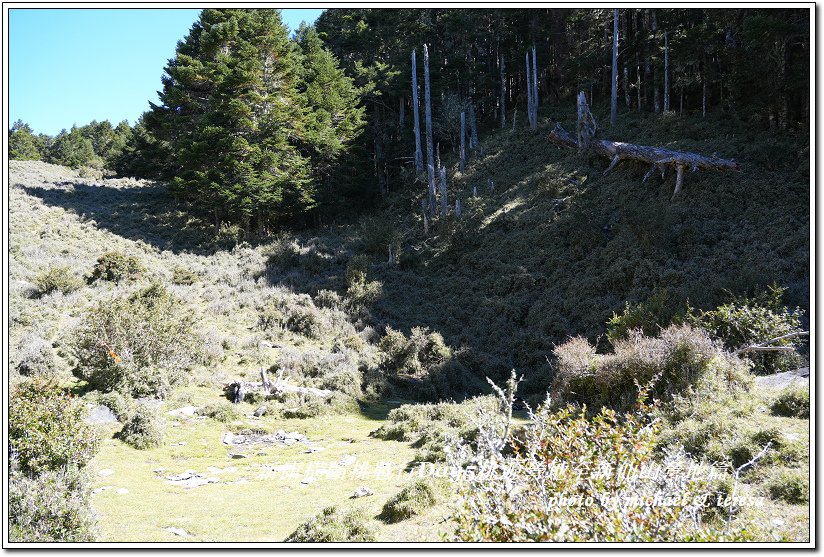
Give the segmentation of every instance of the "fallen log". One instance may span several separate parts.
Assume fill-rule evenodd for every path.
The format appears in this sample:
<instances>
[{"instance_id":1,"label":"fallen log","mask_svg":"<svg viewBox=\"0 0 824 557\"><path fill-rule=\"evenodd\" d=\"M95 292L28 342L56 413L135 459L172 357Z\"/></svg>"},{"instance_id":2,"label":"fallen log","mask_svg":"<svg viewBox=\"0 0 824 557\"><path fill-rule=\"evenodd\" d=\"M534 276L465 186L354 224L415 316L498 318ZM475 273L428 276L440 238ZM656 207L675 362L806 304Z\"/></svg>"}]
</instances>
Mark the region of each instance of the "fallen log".
<instances>
[{"instance_id":1,"label":"fallen log","mask_svg":"<svg viewBox=\"0 0 824 557\"><path fill-rule=\"evenodd\" d=\"M790 352L795 351L795 347L786 345L774 345L773 343L791 338L810 335L808 331L799 331L776 337L755 345L744 346L735 351L736 354L747 352L785 351Z\"/></svg>"},{"instance_id":2,"label":"fallen log","mask_svg":"<svg viewBox=\"0 0 824 557\"><path fill-rule=\"evenodd\" d=\"M682 190L685 170L738 171L740 167L735 160L719 158L714 154L709 156L693 153L595 138L598 128L586 102L583 92L578 95L578 140L558 123L549 135L549 140L556 145L567 148L592 149L596 154L609 158L611 162L603 174L608 175L620 162L628 160L640 161L651 166L641 182L645 183L653 173L660 172L663 180L669 167L677 170L673 200Z\"/></svg>"}]
</instances>

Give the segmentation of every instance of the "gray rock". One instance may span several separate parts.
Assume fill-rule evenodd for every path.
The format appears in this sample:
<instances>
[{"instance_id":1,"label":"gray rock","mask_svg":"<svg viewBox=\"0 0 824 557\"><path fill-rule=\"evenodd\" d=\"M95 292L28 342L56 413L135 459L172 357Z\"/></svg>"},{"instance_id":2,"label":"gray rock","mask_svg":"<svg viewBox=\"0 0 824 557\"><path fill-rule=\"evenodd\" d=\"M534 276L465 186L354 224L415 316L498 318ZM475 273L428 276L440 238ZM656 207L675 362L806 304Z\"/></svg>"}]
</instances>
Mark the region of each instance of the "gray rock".
<instances>
[{"instance_id":1,"label":"gray rock","mask_svg":"<svg viewBox=\"0 0 824 557\"><path fill-rule=\"evenodd\" d=\"M367 487L363 486L359 486L355 491L352 496L352 498L358 498L365 497L373 495L373 491Z\"/></svg>"},{"instance_id":2,"label":"gray rock","mask_svg":"<svg viewBox=\"0 0 824 557\"><path fill-rule=\"evenodd\" d=\"M97 425L118 423L118 419L111 409L103 405L98 405L90 411L85 420L88 423Z\"/></svg>"},{"instance_id":3,"label":"gray rock","mask_svg":"<svg viewBox=\"0 0 824 557\"><path fill-rule=\"evenodd\" d=\"M178 536L185 537L189 537L189 534L184 530L180 528L174 527L166 527L168 528L164 528L164 530Z\"/></svg>"},{"instance_id":4,"label":"gray rock","mask_svg":"<svg viewBox=\"0 0 824 557\"><path fill-rule=\"evenodd\" d=\"M809 386L809 376L810 372L809 367L789 371L765 376L756 377L756 384L760 387L771 389L782 389L791 386Z\"/></svg>"},{"instance_id":5,"label":"gray rock","mask_svg":"<svg viewBox=\"0 0 824 557\"><path fill-rule=\"evenodd\" d=\"M186 406L179 408L175 409L168 412L168 415L175 416L190 416L188 417L194 416L198 408L194 406Z\"/></svg>"},{"instance_id":6,"label":"gray rock","mask_svg":"<svg viewBox=\"0 0 824 557\"><path fill-rule=\"evenodd\" d=\"M264 415L265 415L267 411L267 407L264 405L256 409L253 416L260 417Z\"/></svg>"}]
</instances>

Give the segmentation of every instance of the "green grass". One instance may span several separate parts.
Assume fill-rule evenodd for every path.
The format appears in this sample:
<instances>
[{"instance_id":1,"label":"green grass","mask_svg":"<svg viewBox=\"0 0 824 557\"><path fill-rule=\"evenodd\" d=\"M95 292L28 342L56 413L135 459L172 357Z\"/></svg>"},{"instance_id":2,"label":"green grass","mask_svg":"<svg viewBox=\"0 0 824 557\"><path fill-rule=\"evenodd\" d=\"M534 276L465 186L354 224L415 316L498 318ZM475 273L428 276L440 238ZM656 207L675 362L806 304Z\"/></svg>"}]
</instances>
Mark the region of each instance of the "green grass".
<instances>
[{"instance_id":1,"label":"green grass","mask_svg":"<svg viewBox=\"0 0 824 557\"><path fill-rule=\"evenodd\" d=\"M242 405L247 416L238 422L223 424L211 420L183 419L178 426L168 418L164 446L139 452L116 439L107 438L93 464L97 470L112 469L116 473L107 477L95 476L94 488L109 485L128 488L129 494L117 494L114 488L94 495L94 505L100 515L102 539L106 541L281 541L302 523L330 505L357 506L365 508L370 516L377 516L384 502L409 481L406 475L388 478L374 477L370 470L384 462L391 463L391 470L403 470L414 457L415 450L407 443L379 440L368 436L377 425L370 415L359 414L304 420L250 419L251 405ZM324 451L307 454L305 445L248 449L225 445L220 441L226 430L238 431L253 426L272 430L297 431L304 434L316 445L324 447ZM278 478L271 468L293 462L297 466L327 466L351 455L357 459L351 466L368 464L370 472L365 478L325 478L318 474L316 482L301 486L302 473L295 478ZM163 475L178 474L190 469L212 475L206 469L210 466L225 468L236 467L238 471L219 474L221 482L189 489L165 483L152 470L164 467ZM374 491L373 496L352 501L349 496L362 484ZM403 534L404 530L381 526L379 540ZM162 530L169 526L177 526L192 534L192 538L182 538ZM212 397L209 391L196 389L194 399L196 405ZM233 459L228 453L245 453L249 458ZM437 529L433 528L426 539L437 540ZM226 485L226 481L236 482L243 478L249 482Z\"/></svg>"}]
</instances>

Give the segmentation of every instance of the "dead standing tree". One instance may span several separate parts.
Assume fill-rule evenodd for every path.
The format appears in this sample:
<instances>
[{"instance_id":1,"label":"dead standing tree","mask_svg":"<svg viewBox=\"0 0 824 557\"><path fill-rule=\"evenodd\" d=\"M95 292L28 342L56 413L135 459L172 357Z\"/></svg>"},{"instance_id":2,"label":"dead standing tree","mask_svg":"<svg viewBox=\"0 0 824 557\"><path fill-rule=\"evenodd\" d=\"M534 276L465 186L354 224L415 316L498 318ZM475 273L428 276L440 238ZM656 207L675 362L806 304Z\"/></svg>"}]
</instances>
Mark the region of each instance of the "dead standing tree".
<instances>
[{"instance_id":1,"label":"dead standing tree","mask_svg":"<svg viewBox=\"0 0 824 557\"><path fill-rule=\"evenodd\" d=\"M588 107L584 93L580 92L578 96L578 140L558 123L549 136L549 140L557 145L568 148L591 149L597 154L609 158L611 162L603 174L606 175L616 167L619 162L630 160L638 161L651 165L643 179L644 183L655 171L659 171L664 179L667 168L674 168L676 172L676 181L673 199L682 191L684 173L688 168L692 173L698 170L725 171L736 171L740 168L736 160L719 158L714 154L708 157L700 154L620 142L596 138L597 124Z\"/></svg>"}]
</instances>

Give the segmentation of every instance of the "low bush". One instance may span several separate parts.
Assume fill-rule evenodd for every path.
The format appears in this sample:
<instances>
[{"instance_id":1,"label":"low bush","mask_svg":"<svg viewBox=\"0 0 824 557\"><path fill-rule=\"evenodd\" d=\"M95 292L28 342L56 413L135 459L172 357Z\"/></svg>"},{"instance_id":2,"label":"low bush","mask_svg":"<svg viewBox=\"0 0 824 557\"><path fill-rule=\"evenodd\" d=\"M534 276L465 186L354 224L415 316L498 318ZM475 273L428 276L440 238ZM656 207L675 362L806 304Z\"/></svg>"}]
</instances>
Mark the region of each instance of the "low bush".
<instances>
[{"instance_id":1,"label":"low bush","mask_svg":"<svg viewBox=\"0 0 824 557\"><path fill-rule=\"evenodd\" d=\"M10 392L8 423L8 438L10 455L18 462L21 472L28 475L35 475L45 471L53 471L69 466L81 468L92 458L98 446L98 439L90 425L84 421L85 408L80 400L70 395L67 390L47 379L32 379L20 383Z\"/></svg>"},{"instance_id":2,"label":"low bush","mask_svg":"<svg viewBox=\"0 0 824 557\"><path fill-rule=\"evenodd\" d=\"M30 377L47 377L56 375L58 371L55 355L51 344L39 337L35 336L31 336L24 339L20 344L17 354L17 361L16 370L20 375Z\"/></svg>"},{"instance_id":3,"label":"low bush","mask_svg":"<svg viewBox=\"0 0 824 557\"><path fill-rule=\"evenodd\" d=\"M388 251L390 247L397 253L401 245L402 235L399 229L389 220L383 217L370 217L362 220L361 225L360 238L363 243L364 250L368 253L384 257L388 256Z\"/></svg>"},{"instance_id":4,"label":"low bush","mask_svg":"<svg viewBox=\"0 0 824 557\"><path fill-rule=\"evenodd\" d=\"M556 372L551 389L553 400L559 403L574 403L585 404L595 411L605 406L620 410L632 408L636 403L639 387L650 385L653 396L668 401L675 395L686 392L690 387L700 383L710 383L728 389L748 388L752 381L745 363L726 352L709 339L705 332L683 325L673 325L662 331L658 337L648 337L638 330L631 331L626 339L616 340L613 354L597 354L585 339L579 337L555 348Z\"/></svg>"},{"instance_id":5,"label":"low bush","mask_svg":"<svg viewBox=\"0 0 824 557\"><path fill-rule=\"evenodd\" d=\"M72 272L69 267L59 266L53 266L36 276L34 281L41 295L46 295L55 292L59 292L63 294L68 294L77 290L83 286L82 280Z\"/></svg>"},{"instance_id":6,"label":"low bush","mask_svg":"<svg viewBox=\"0 0 824 557\"><path fill-rule=\"evenodd\" d=\"M119 391L137 397L149 396L165 398L173 387L185 379L187 371L198 358L198 348L194 332L194 319L191 313L158 282L131 295L100 303L97 307L87 312L73 339L72 350L78 361L78 373L94 388L104 392Z\"/></svg>"},{"instance_id":7,"label":"low bush","mask_svg":"<svg viewBox=\"0 0 824 557\"><path fill-rule=\"evenodd\" d=\"M291 534L286 538L286 542L373 542L377 541L377 529L374 523L363 510L357 509L345 510L337 506L331 506L326 508L315 517L303 523Z\"/></svg>"},{"instance_id":8,"label":"low bush","mask_svg":"<svg viewBox=\"0 0 824 557\"><path fill-rule=\"evenodd\" d=\"M311 350L303 352L296 350L285 350L281 352L276 363L270 370L271 375L282 374L292 382L302 386L311 387L335 391L357 399L362 393L361 389L363 377L358 365L359 361L358 354L351 350L343 348L336 352L330 352L319 350Z\"/></svg>"},{"instance_id":9,"label":"low bush","mask_svg":"<svg viewBox=\"0 0 824 557\"><path fill-rule=\"evenodd\" d=\"M433 478L421 478L414 481L386 502L379 517L389 523L396 523L420 514L439 503L443 496L444 486L440 484Z\"/></svg>"},{"instance_id":10,"label":"low bush","mask_svg":"<svg viewBox=\"0 0 824 557\"><path fill-rule=\"evenodd\" d=\"M120 252L114 251L110 251L99 257L90 275L90 282L101 280L115 282L120 282L123 280L132 280L137 278L146 270L137 258L133 256L128 256Z\"/></svg>"},{"instance_id":11,"label":"low bush","mask_svg":"<svg viewBox=\"0 0 824 557\"><path fill-rule=\"evenodd\" d=\"M317 308L308 295L302 294L274 298L268 302L259 310L257 327L261 330L272 333L287 329L291 332L315 339L320 339L331 326L324 313Z\"/></svg>"},{"instance_id":12,"label":"low bush","mask_svg":"<svg viewBox=\"0 0 824 557\"><path fill-rule=\"evenodd\" d=\"M799 418L804 419L809 418L810 410L810 391L808 386L789 386L781 391L772 403L770 409L774 415Z\"/></svg>"},{"instance_id":13,"label":"low bush","mask_svg":"<svg viewBox=\"0 0 824 557\"><path fill-rule=\"evenodd\" d=\"M35 476L28 475L20 471L13 458L9 475L8 494L9 542L94 542L97 538L96 516L91 504L90 482L86 474L75 467L67 467L45 471Z\"/></svg>"},{"instance_id":14,"label":"low bush","mask_svg":"<svg viewBox=\"0 0 824 557\"><path fill-rule=\"evenodd\" d=\"M139 404L128 419L119 434L119 438L136 449L143 450L161 446L164 436L164 423L157 409L145 404Z\"/></svg>"},{"instance_id":15,"label":"low bush","mask_svg":"<svg viewBox=\"0 0 824 557\"><path fill-rule=\"evenodd\" d=\"M630 331L640 329L647 336L654 336L671 324L676 314L673 301L666 290L657 290L649 299L644 302L636 304L625 303L625 307L619 316L616 312L607 322L607 338L611 343L628 338Z\"/></svg>"},{"instance_id":16,"label":"low bush","mask_svg":"<svg viewBox=\"0 0 824 557\"><path fill-rule=\"evenodd\" d=\"M767 483L767 488L771 498L793 504L800 504L809 503L809 476L800 470L790 469L785 469L772 476Z\"/></svg>"},{"instance_id":17,"label":"low bush","mask_svg":"<svg viewBox=\"0 0 824 557\"><path fill-rule=\"evenodd\" d=\"M286 393L278 398L282 406L282 417L287 418L307 419L324 415L353 413L358 412L360 408L356 399L343 393L336 392L327 398L322 398L312 395L302 395L298 393Z\"/></svg>"},{"instance_id":18,"label":"low bush","mask_svg":"<svg viewBox=\"0 0 824 557\"><path fill-rule=\"evenodd\" d=\"M210 404L198 410L198 414L203 415L220 422L227 423L241 419L243 416L237 406L227 401L222 401L220 402Z\"/></svg>"},{"instance_id":19,"label":"low bush","mask_svg":"<svg viewBox=\"0 0 824 557\"><path fill-rule=\"evenodd\" d=\"M300 247L295 240L285 235L278 235L264 250L264 254L267 258L266 263L266 268L282 272L297 265L299 260Z\"/></svg>"},{"instance_id":20,"label":"low bush","mask_svg":"<svg viewBox=\"0 0 824 557\"><path fill-rule=\"evenodd\" d=\"M785 289L773 285L768 291L752 298L735 298L730 302L712 310L706 311L690 308L687 318L688 322L707 331L711 336L722 341L728 349L734 350L747 346L760 344L789 334L801 332L800 321L803 311L799 308L790 311L781 301ZM754 363L754 372L758 374L768 374L791 369L800 365L800 356L795 352L785 352L745 352L744 356ZM803 342L801 337L792 337L770 343L774 346L800 347Z\"/></svg>"},{"instance_id":21,"label":"low bush","mask_svg":"<svg viewBox=\"0 0 824 557\"><path fill-rule=\"evenodd\" d=\"M428 328L413 328L408 338L401 332L388 327L385 336L381 338L379 347L385 358L385 365L391 373L421 377L429 374L444 365L452 356L452 351L445 343L443 337L437 332L430 332Z\"/></svg>"},{"instance_id":22,"label":"low bush","mask_svg":"<svg viewBox=\"0 0 824 557\"><path fill-rule=\"evenodd\" d=\"M370 258L364 254L359 254L354 256L348 261L345 273L346 286L350 286L355 283L360 282L366 282L370 262Z\"/></svg>"},{"instance_id":23,"label":"low bush","mask_svg":"<svg viewBox=\"0 0 824 557\"><path fill-rule=\"evenodd\" d=\"M115 415L120 422L125 423L133 414L135 410L135 405L133 399L115 391L108 393L101 393L97 398L97 403L109 408Z\"/></svg>"},{"instance_id":24,"label":"low bush","mask_svg":"<svg viewBox=\"0 0 824 557\"><path fill-rule=\"evenodd\" d=\"M704 477L685 473L694 463L682 453L670 453L661 461L656 460L657 424L648 422L649 408L642 405L624 416L606 408L593 417L570 406L557 412L545 405L535 412L521 435L517 450L511 458L481 458L475 451L461 448L453 452L455 469L462 469L469 462L478 473L458 477L459 503L455 517L455 540L469 542L586 541L625 542L746 541L754 536L749 530L700 523L703 502L714 497ZM640 470L657 465L665 472L658 474L621 474L619 470ZM655 499L663 503L648 504Z\"/></svg>"},{"instance_id":25,"label":"low bush","mask_svg":"<svg viewBox=\"0 0 824 557\"><path fill-rule=\"evenodd\" d=\"M85 421L85 407L81 402L55 383L42 379L33 379L22 382L13 389L9 401L9 451L19 464L21 472L28 474L35 474L48 470L56 470L70 465L81 468L91 459L97 449L98 439L91 427Z\"/></svg>"},{"instance_id":26,"label":"low bush","mask_svg":"<svg viewBox=\"0 0 824 557\"><path fill-rule=\"evenodd\" d=\"M191 285L198 281L199 277L196 273L188 269L181 267L176 267L173 271L172 279L172 283L176 285Z\"/></svg>"},{"instance_id":27,"label":"low bush","mask_svg":"<svg viewBox=\"0 0 824 557\"><path fill-rule=\"evenodd\" d=\"M324 289L320 289L314 298L314 302L317 307L338 310L343 309L343 300L340 295L333 291Z\"/></svg>"},{"instance_id":28,"label":"low bush","mask_svg":"<svg viewBox=\"0 0 824 557\"><path fill-rule=\"evenodd\" d=\"M422 462L436 462L445 460L448 446L459 442L472 445L477 441L478 429L474 419L480 408L490 409L495 407L495 400L490 397L478 397L461 403L413 404L403 405L389 412L386 422L372 434L380 439L413 442L418 449L415 459Z\"/></svg>"}]
</instances>

